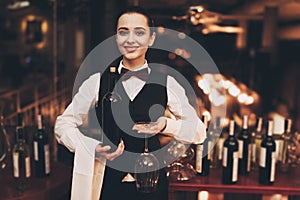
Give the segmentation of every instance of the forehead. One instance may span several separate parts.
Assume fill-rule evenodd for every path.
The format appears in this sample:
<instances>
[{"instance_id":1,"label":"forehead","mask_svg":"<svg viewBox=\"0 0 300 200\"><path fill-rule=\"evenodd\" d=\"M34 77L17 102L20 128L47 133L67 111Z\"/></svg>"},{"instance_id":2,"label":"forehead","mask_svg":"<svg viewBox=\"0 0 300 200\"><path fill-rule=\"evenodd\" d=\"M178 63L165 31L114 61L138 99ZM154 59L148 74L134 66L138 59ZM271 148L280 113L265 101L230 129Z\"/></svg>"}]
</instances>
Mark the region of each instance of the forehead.
<instances>
[{"instance_id":1,"label":"forehead","mask_svg":"<svg viewBox=\"0 0 300 200\"><path fill-rule=\"evenodd\" d=\"M118 21L118 28L121 27L129 27L127 28L134 27L149 27L147 18L143 15L138 13L126 13L122 15L121 16Z\"/></svg>"}]
</instances>

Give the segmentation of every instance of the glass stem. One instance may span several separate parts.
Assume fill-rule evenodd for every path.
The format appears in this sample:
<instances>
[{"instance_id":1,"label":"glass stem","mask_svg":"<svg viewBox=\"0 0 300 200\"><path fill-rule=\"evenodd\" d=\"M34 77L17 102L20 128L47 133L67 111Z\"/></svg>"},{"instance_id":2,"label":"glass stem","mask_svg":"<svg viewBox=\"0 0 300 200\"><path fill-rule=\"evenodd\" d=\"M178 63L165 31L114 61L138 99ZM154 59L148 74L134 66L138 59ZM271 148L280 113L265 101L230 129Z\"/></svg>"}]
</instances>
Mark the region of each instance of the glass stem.
<instances>
[{"instance_id":1,"label":"glass stem","mask_svg":"<svg viewBox=\"0 0 300 200\"><path fill-rule=\"evenodd\" d=\"M148 138L145 134L145 151L144 149L145 153L147 153L149 152L148 145Z\"/></svg>"}]
</instances>

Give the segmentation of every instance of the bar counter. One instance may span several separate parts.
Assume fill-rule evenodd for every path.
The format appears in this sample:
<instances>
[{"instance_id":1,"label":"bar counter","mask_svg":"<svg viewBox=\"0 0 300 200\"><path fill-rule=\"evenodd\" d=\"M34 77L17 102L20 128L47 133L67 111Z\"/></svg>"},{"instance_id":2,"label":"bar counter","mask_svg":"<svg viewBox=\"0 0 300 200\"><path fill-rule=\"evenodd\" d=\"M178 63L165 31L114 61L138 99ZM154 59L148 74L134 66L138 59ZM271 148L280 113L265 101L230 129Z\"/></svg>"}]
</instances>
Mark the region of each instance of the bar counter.
<instances>
[{"instance_id":1,"label":"bar counter","mask_svg":"<svg viewBox=\"0 0 300 200\"><path fill-rule=\"evenodd\" d=\"M275 180L274 184L269 186L265 185L258 184L258 172L251 171L247 176L238 175L238 182L232 185L226 185L221 183L222 169L211 169L209 176L197 176L187 181L174 182L170 182L169 187L169 200L175 199L175 195L176 191L196 192L204 190L213 193L228 193L251 194L256 194L269 195L273 194L292 195L300 195L300 166L291 169L289 173L281 173L277 171L275 175Z\"/></svg>"}]
</instances>

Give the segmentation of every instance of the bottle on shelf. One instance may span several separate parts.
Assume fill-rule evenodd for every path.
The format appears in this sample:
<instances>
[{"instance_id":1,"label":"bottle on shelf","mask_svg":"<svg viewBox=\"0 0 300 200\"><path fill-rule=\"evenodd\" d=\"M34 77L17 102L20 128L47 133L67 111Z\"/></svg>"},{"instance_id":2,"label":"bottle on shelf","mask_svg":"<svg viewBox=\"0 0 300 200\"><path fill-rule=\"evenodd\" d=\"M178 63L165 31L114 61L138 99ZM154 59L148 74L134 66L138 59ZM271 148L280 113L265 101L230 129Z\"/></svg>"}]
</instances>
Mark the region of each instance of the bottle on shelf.
<instances>
[{"instance_id":1,"label":"bottle on shelf","mask_svg":"<svg viewBox=\"0 0 300 200\"><path fill-rule=\"evenodd\" d=\"M25 141L25 134L23 124L23 118L22 113L18 113L18 125L16 128L16 143L14 146L12 154L13 164L13 175L16 181L16 187L17 189L22 191L26 190L29 186L29 180L31 176L30 155L29 147L28 146Z\"/></svg>"},{"instance_id":2,"label":"bottle on shelf","mask_svg":"<svg viewBox=\"0 0 300 200\"><path fill-rule=\"evenodd\" d=\"M214 123L213 124L213 128L211 133L210 134L211 138L211 142L210 144L214 146L212 148L210 145L211 156L210 168L220 168L221 166L221 157L222 153L221 142L222 142L220 138L222 137L221 132L222 134L221 122L221 118L218 116L217 116Z\"/></svg>"},{"instance_id":3,"label":"bottle on shelf","mask_svg":"<svg viewBox=\"0 0 300 200\"><path fill-rule=\"evenodd\" d=\"M6 128L4 122L4 118L1 114L0 116L0 170L5 168L7 165L8 156L10 156L11 151L11 147L8 134L7 133Z\"/></svg>"},{"instance_id":4,"label":"bottle on shelf","mask_svg":"<svg viewBox=\"0 0 300 200\"><path fill-rule=\"evenodd\" d=\"M102 99L102 128L103 132L101 135L100 142L104 143L103 144L111 146L110 152L111 151L112 152L116 150L117 146L120 141L119 128L113 123L115 120L116 111L118 106L122 100L121 96L118 93L116 89L115 91L115 84L116 86L118 80L117 75L117 70L115 66L111 66L109 69L108 88L108 90Z\"/></svg>"},{"instance_id":5,"label":"bottle on shelf","mask_svg":"<svg viewBox=\"0 0 300 200\"><path fill-rule=\"evenodd\" d=\"M229 126L229 135L227 139L225 140L224 145L223 151L222 168L222 183L227 184L233 184L237 182L238 178L238 152L239 154L238 147L238 143L234 135L234 124L235 126L234 120L231 120Z\"/></svg>"},{"instance_id":6,"label":"bottle on shelf","mask_svg":"<svg viewBox=\"0 0 300 200\"><path fill-rule=\"evenodd\" d=\"M256 171L258 171L259 165L260 146L261 145L262 137L262 129L263 119L262 117L258 117L256 121L256 127L254 131L252 132L251 141L251 170Z\"/></svg>"},{"instance_id":7,"label":"bottle on shelf","mask_svg":"<svg viewBox=\"0 0 300 200\"><path fill-rule=\"evenodd\" d=\"M207 135L207 137L203 143L201 144L197 144L196 147L196 151L195 168L198 175L206 176L209 175L210 167L210 159L208 147L209 138ZM207 134L208 126L208 117L207 115L203 115L202 120L204 124L206 127L206 132Z\"/></svg>"},{"instance_id":8,"label":"bottle on shelf","mask_svg":"<svg viewBox=\"0 0 300 200\"><path fill-rule=\"evenodd\" d=\"M245 175L249 173L251 169L251 144L250 146L251 140L251 135L248 129L248 116L246 115L243 116L242 130L241 130L239 136L238 134L239 152L239 160L238 169L239 167L238 173L242 175Z\"/></svg>"},{"instance_id":9,"label":"bottle on shelf","mask_svg":"<svg viewBox=\"0 0 300 200\"><path fill-rule=\"evenodd\" d=\"M35 173L37 177L44 177L49 175L51 170L50 165L50 148L48 135L46 133L43 124L43 119L41 114L38 114L37 119L37 130L35 134L34 133L33 143L34 161L35 169Z\"/></svg>"},{"instance_id":10,"label":"bottle on shelf","mask_svg":"<svg viewBox=\"0 0 300 200\"><path fill-rule=\"evenodd\" d=\"M292 133L291 135L292 120L290 119L286 119L285 122L285 131L283 135L283 146L282 151L281 158L278 164L280 172L286 173L289 172L290 167L289 152L289 147L291 144L291 139Z\"/></svg>"},{"instance_id":11,"label":"bottle on shelf","mask_svg":"<svg viewBox=\"0 0 300 200\"><path fill-rule=\"evenodd\" d=\"M271 185L274 183L275 179L276 158L276 145L272 135L273 135L273 121L269 120L268 122L267 129L267 133L266 137L262 140L260 153L259 170L259 183L265 185Z\"/></svg>"}]
</instances>

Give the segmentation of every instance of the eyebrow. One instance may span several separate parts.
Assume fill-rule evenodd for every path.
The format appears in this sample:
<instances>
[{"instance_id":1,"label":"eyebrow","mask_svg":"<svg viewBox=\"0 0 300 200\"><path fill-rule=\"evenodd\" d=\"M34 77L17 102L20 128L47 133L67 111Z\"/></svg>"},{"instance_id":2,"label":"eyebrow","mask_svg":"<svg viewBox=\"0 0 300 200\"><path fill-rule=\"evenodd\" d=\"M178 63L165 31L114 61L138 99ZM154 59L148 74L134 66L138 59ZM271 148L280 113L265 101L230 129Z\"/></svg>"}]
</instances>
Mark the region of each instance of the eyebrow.
<instances>
[{"instance_id":1,"label":"eyebrow","mask_svg":"<svg viewBox=\"0 0 300 200\"><path fill-rule=\"evenodd\" d=\"M145 30L145 31L147 30L143 27L135 27L134 30ZM118 30L129 30L129 28L127 27L119 27Z\"/></svg>"}]
</instances>

